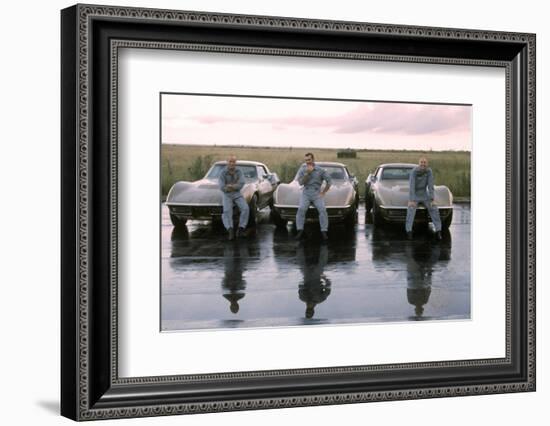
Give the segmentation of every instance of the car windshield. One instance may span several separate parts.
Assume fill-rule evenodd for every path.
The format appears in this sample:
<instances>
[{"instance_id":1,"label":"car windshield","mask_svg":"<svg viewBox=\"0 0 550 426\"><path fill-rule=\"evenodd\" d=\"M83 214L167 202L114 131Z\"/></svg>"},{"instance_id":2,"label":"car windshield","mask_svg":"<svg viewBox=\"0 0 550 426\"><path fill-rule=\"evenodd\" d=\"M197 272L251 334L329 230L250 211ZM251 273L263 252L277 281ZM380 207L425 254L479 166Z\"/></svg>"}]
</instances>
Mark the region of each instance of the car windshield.
<instances>
[{"instance_id":1,"label":"car windshield","mask_svg":"<svg viewBox=\"0 0 550 426\"><path fill-rule=\"evenodd\" d=\"M245 180L257 180L257 171L255 166L251 165L237 165L236 168L240 170L243 174ZM215 164L208 173L206 177L208 179L218 179L219 176L222 170L226 168L226 164Z\"/></svg>"},{"instance_id":2,"label":"car windshield","mask_svg":"<svg viewBox=\"0 0 550 426\"><path fill-rule=\"evenodd\" d=\"M408 180L411 172L413 168L407 167L408 168L401 167L403 168L384 168L381 176L381 180Z\"/></svg>"},{"instance_id":3,"label":"car windshield","mask_svg":"<svg viewBox=\"0 0 550 426\"><path fill-rule=\"evenodd\" d=\"M332 180L344 180L348 178L346 171L343 167L339 166L321 166L323 165L319 166L324 169L328 174ZM298 172L295 177L294 180L298 180Z\"/></svg>"}]
</instances>

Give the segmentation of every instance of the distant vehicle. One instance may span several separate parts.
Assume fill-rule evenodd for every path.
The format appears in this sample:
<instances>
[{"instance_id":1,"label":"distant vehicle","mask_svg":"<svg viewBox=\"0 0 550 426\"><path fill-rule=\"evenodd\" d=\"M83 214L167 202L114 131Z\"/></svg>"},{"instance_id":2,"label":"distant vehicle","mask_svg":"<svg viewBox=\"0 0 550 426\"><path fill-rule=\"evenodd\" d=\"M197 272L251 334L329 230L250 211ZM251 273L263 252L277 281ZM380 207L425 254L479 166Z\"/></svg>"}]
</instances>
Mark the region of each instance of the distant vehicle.
<instances>
[{"instance_id":1,"label":"distant vehicle","mask_svg":"<svg viewBox=\"0 0 550 426\"><path fill-rule=\"evenodd\" d=\"M341 163L329 162L316 162L317 165L325 169L332 179L332 186L325 196L325 204L329 220L329 223L343 222L347 227L353 227L357 221L357 209L359 200L358 189L358 182L355 176L351 175L345 165ZM272 219L277 226L285 226L290 221L294 222L299 205L302 189L298 181L298 174L296 174L294 180L288 184L280 184L274 194L272 214ZM307 222L318 221L318 213L315 207L311 204L305 217Z\"/></svg>"},{"instance_id":2,"label":"distant vehicle","mask_svg":"<svg viewBox=\"0 0 550 426\"><path fill-rule=\"evenodd\" d=\"M221 221L221 216L223 212L222 193L218 185L218 179L221 172L226 167L227 161L218 161L210 168L203 179L193 182L181 181L177 182L171 187L166 200L166 204L169 210L171 222L176 228L184 226L188 220L204 220ZM273 194L280 182L276 173L271 173L265 164L253 161L237 161L236 166L244 174L245 184L241 191L250 209L249 221L248 226L255 225L257 211L268 206L272 206Z\"/></svg>"},{"instance_id":3,"label":"distant vehicle","mask_svg":"<svg viewBox=\"0 0 550 426\"><path fill-rule=\"evenodd\" d=\"M366 216L372 209L372 217L374 224L378 226L391 223L405 224L409 197L409 178L411 171L418 165L406 163L389 163L379 165L373 173L368 176L365 182L365 198ZM453 213L453 195L447 186L441 185L434 185L434 202L438 207L443 229L447 229L451 225ZM424 206L420 205L416 212L415 223L427 223L431 220Z\"/></svg>"}]
</instances>

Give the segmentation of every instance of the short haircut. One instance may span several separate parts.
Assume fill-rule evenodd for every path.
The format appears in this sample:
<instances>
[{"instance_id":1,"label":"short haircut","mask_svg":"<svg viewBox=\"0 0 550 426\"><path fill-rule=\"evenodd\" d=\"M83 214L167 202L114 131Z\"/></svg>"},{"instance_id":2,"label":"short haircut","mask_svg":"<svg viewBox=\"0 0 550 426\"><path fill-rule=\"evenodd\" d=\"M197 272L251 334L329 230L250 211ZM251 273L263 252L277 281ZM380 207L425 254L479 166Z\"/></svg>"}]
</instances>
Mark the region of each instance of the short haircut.
<instances>
[{"instance_id":1,"label":"short haircut","mask_svg":"<svg viewBox=\"0 0 550 426\"><path fill-rule=\"evenodd\" d=\"M310 152L309 152L305 154L306 157L309 156L313 159L314 159L314 154Z\"/></svg>"}]
</instances>

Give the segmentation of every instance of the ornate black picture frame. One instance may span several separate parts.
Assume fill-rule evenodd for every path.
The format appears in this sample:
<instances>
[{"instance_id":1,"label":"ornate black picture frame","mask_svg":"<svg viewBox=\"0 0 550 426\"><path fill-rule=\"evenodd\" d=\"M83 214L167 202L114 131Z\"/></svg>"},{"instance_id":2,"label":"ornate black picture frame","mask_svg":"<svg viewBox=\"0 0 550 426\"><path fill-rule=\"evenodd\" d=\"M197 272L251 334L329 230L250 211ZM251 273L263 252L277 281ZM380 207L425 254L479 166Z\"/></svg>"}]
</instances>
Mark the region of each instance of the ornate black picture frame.
<instances>
[{"instance_id":1,"label":"ornate black picture frame","mask_svg":"<svg viewBox=\"0 0 550 426\"><path fill-rule=\"evenodd\" d=\"M345 22L84 5L76 5L61 12L62 84L61 154L62 166L62 219L61 346L61 414L75 420L85 420L273 408L530 391L535 391L535 34ZM502 358L421 363L348 366L329 366L325 368L150 377L122 378L118 377L117 260L117 52L120 47L159 49L180 49L280 56L289 55L323 58L501 67L506 70L506 242L506 356Z\"/></svg>"}]
</instances>

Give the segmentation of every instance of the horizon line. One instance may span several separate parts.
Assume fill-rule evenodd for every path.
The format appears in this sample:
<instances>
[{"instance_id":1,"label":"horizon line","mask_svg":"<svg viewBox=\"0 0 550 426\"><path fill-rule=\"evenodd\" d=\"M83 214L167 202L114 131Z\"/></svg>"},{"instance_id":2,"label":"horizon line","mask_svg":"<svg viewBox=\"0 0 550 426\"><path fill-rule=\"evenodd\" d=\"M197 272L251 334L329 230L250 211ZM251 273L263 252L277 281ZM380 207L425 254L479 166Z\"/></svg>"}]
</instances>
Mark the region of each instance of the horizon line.
<instances>
[{"instance_id":1,"label":"horizon line","mask_svg":"<svg viewBox=\"0 0 550 426\"><path fill-rule=\"evenodd\" d=\"M213 144L195 144L189 143L161 142L161 145L204 147L236 148L266 149L308 149L310 150L315 149L316 151L323 150L340 150L363 151L396 151L419 152L464 152L471 153L471 150L460 150L446 149L442 150L432 149L395 149L371 148L331 147L333 148L328 147L320 148L322 147L300 146L284 146L280 147L251 145L235 145Z\"/></svg>"}]
</instances>

